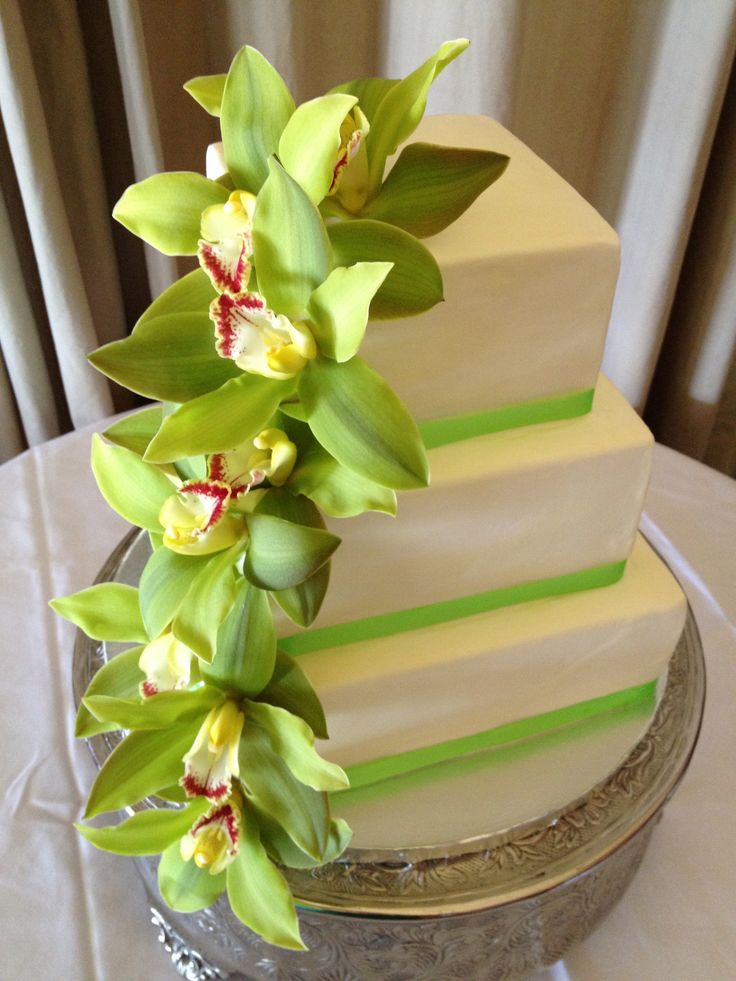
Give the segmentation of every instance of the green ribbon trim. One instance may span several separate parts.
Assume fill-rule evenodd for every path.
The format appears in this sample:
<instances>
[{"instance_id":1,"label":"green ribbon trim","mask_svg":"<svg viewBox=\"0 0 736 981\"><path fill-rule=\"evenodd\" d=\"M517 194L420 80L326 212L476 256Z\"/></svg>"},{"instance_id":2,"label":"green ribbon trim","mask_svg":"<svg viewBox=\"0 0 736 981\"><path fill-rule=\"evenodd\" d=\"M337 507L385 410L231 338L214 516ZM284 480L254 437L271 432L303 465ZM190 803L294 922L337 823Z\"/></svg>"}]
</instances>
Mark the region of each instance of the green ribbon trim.
<instances>
[{"instance_id":1,"label":"green ribbon trim","mask_svg":"<svg viewBox=\"0 0 736 981\"><path fill-rule=\"evenodd\" d=\"M564 575L483 592L472 595L314 629L282 638L278 641L280 649L294 657L321 650L411 631L529 601L602 587L616 583L622 576L627 562L621 561Z\"/></svg>"},{"instance_id":2,"label":"green ribbon trim","mask_svg":"<svg viewBox=\"0 0 736 981\"><path fill-rule=\"evenodd\" d=\"M594 392L592 388L562 395L505 406L480 412L447 417L418 424L426 448L431 449L475 437L486 435L507 429L578 417L588 413L592 407Z\"/></svg>"},{"instance_id":3,"label":"green ribbon trim","mask_svg":"<svg viewBox=\"0 0 736 981\"><path fill-rule=\"evenodd\" d=\"M490 729L482 732L394 755L380 758L344 768L351 784L345 793L397 776L465 755L528 739L581 722L594 716L639 704L654 707L656 696L656 680L644 684ZM333 796L344 793L339 790Z\"/></svg>"}]
</instances>

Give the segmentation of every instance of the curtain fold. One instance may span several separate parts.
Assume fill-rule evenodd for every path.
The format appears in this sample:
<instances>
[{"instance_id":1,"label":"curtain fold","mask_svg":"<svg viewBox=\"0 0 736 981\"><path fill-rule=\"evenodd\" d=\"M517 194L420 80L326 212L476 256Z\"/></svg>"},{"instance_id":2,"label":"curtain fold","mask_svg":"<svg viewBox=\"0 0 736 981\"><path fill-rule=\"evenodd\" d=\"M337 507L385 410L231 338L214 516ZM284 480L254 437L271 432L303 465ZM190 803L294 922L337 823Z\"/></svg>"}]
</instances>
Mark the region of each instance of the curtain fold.
<instances>
[{"instance_id":1,"label":"curtain fold","mask_svg":"<svg viewBox=\"0 0 736 981\"><path fill-rule=\"evenodd\" d=\"M736 47L736 0L555 0L497 0L420 0L221 0L204 6L199 0L162 4L148 0L108 0L109 38L99 38L101 13L63 0L24 0L5 0L1 7L0 104L34 251L65 396L75 426L112 410L108 384L84 366L83 352L130 329L141 304L141 289L110 230L109 207L120 192L120 144L111 140L107 126L120 128L124 111L136 180L162 169L202 169L205 144L216 137L216 121L195 109L180 86L189 76L223 71L241 44L254 44L277 66L300 102L349 77L406 74L448 37L470 36L471 49L439 78L430 95L428 112L477 112L497 117L553 166L611 222L622 238L622 266L603 367L665 442L732 473L736 467L736 242L736 144L732 69ZM34 295L18 276L12 226L19 218L11 209L10 232L0 236L1 255L10 257L0 273L0 343L17 410L4 412L17 431L7 447L48 437L60 429L54 367L34 333ZM189 266L145 250L150 289L155 294ZM113 105L100 64L106 57L115 62L123 94ZM75 99L58 95L59 76L73 91ZM56 60L52 74L38 68L43 59ZM57 142L62 131L69 135L63 153ZM49 108L67 116L50 122ZM91 265L89 247L102 258Z\"/></svg>"},{"instance_id":2,"label":"curtain fold","mask_svg":"<svg viewBox=\"0 0 736 981\"><path fill-rule=\"evenodd\" d=\"M54 77L54 64L44 60L48 52L39 42L50 37L30 35L38 45L34 59L21 10L16 0L5 0L0 6L0 108L33 252L64 393L73 425L81 426L112 412L114 407L108 383L86 363L85 354L104 340L123 335L125 330L117 271L110 243L110 234L101 221L101 174L92 130L90 105L84 77L76 79L73 108L77 111L75 140L65 143L62 137L74 119L55 115L58 131L50 135L40 87ZM27 320L28 308L18 277L5 269L2 287L4 308L9 310L2 343L7 369L20 360L25 371L11 374L13 392L29 444L55 435L59 426L51 415L48 378L38 360L38 345L26 336L33 332ZM63 34L65 56L73 56L73 45L80 39L64 14L63 4L45 5L45 18ZM69 195L59 178L58 160L74 161L74 192ZM13 266L12 222L5 216L3 245ZM62 99L68 93L63 85L53 88L53 97ZM86 281L82 266L85 258L89 267ZM30 402L26 394L29 386L33 392ZM70 216L77 226L75 236Z\"/></svg>"}]
</instances>

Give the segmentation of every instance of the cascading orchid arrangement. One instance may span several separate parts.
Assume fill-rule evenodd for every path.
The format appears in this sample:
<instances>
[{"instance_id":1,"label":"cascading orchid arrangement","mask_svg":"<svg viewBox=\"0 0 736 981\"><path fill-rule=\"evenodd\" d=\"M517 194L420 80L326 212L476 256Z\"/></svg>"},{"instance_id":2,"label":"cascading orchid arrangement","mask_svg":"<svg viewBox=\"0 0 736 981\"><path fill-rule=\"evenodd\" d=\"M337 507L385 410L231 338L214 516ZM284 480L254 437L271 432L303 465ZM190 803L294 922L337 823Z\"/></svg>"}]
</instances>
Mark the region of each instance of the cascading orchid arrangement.
<instances>
[{"instance_id":1,"label":"cascading orchid arrangement","mask_svg":"<svg viewBox=\"0 0 736 981\"><path fill-rule=\"evenodd\" d=\"M168 288L143 314L129 337L97 350L89 360L107 376L157 403L117 422L93 440L92 465L102 495L123 518L148 532L152 551L137 588L117 583L100 583L51 604L93 639L135 645L107 661L90 684L78 713L76 732L81 738L120 728L127 733L104 764L91 790L85 818L130 807L155 795L161 807L138 809L119 825L77 827L97 847L124 854L162 854L158 878L163 899L178 911L194 911L213 903L225 890L239 919L274 945L303 948L291 893L279 867L304 868L335 860L349 843L350 829L330 816L329 795L349 785L345 772L316 753L314 740L328 735L319 700L299 665L279 649L273 611L279 608L301 629L316 618L328 585L330 556L339 544L321 514L343 519L371 509L396 514L396 490L422 487L429 477L420 433L399 398L357 355L369 320L419 314L442 299L442 280L436 262L417 238L443 230L502 172L508 159L495 153L414 143L403 150L384 181L386 162L422 119L431 82L468 44L451 40L404 80L362 78L297 107L281 77L257 50L242 48L227 74L194 79L184 88L222 124L222 166L216 180L193 173L158 174L127 189L113 213L122 224L167 255L198 255L199 267Z\"/></svg>"}]
</instances>

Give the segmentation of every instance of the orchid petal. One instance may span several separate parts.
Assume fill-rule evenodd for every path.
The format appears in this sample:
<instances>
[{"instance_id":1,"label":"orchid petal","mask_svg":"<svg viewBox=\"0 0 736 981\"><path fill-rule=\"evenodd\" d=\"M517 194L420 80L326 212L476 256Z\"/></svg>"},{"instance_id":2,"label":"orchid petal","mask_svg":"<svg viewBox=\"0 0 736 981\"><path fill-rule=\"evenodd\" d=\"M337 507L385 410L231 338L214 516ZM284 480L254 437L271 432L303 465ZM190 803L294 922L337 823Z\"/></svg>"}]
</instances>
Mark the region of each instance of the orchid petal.
<instances>
[{"instance_id":1,"label":"orchid petal","mask_svg":"<svg viewBox=\"0 0 736 981\"><path fill-rule=\"evenodd\" d=\"M286 170L302 188L314 204L318 204L330 190L336 158L341 144L340 128L347 115L357 102L357 97L343 94L333 94L319 97L300 105L289 119L279 141L279 158Z\"/></svg>"}]
</instances>

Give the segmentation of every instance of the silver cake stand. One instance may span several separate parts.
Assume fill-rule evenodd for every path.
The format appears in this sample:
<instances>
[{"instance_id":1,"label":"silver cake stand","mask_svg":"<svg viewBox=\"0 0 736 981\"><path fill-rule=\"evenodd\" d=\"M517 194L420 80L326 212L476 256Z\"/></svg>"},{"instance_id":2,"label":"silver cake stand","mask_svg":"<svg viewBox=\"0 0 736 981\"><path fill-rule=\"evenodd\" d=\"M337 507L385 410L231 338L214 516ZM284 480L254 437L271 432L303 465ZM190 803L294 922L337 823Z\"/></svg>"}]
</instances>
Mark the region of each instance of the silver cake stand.
<instances>
[{"instance_id":1,"label":"silver cake stand","mask_svg":"<svg viewBox=\"0 0 736 981\"><path fill-rule=\"evenodd\" d=\"M233 916L225 899L196 914L177 914L163 905L156 884L156 859L136 859L147 890L153 922L179 974L192 981L220 978L279 981L513 981L560 959L570 946L584 939L617 903L636 872L663 809L684 774L697 741L705 695L705 668L697 627L690 611L654 712L645 717L624 713L582 724L566 733L468 759L358 794L338 809L357 831L352 845L337 862L309 872L288 870L286 874L298 904L306 954L278 950L263 942ZM147 541L136 531L122 542L99 573L98 581L136 582L147 555ZM79 702L93 674L116 650L77 635L73 674L75 698ZM112 732L87 741L99 766L122 737ZM556 787L565 788L566 800L554 800ZM528 796L529 788L542 784L540 794ZM591 758L598 772L585 770Z\"/></svg>"}]
</instances>

